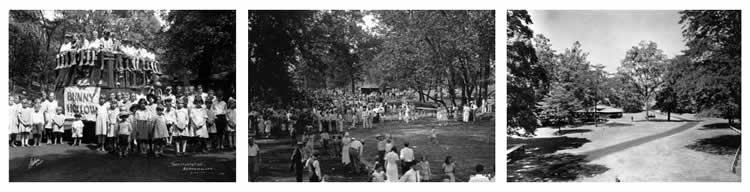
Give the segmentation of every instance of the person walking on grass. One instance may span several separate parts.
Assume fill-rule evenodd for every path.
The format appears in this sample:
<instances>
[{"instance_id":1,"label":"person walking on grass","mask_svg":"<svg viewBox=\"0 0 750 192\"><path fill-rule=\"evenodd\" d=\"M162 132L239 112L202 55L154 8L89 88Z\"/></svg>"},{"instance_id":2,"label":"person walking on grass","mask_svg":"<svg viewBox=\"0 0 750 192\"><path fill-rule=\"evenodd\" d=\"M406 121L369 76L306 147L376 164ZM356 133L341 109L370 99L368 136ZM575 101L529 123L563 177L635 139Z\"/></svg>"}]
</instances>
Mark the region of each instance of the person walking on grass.
<instances>
[{"instance_id":1,"label":"person walking on grass","mask_svg":"<svg viewBox=\"0 0 750 192\"><path fill-rule=\"evenodd\" d=\"M378 155L377 158L377 162L382 165L384 164L384 159L386 152L387 141L385 140L385 136L382 134L378 134L376 137L377 141L378 139L377 147L377 151Z\"/></svg>"},{"instance_id":2,"label":"person walking on grass","mask_svg":"<svg viewBox=\"0 0 750 192\"><path fill-rule=\"evenodd\" d=\"M385 182L386 174L385 172L382 164L377 164L372 174L371 175L371 182Z\"/></svg>"},{"instance_id":3,"label":"person walking on grass","mask_svg":"<svg viewBox=\"0 0 750 192\"><path fill-rule=\"evenodd\" d=\"M452 157L453 156L446 156L445 160L442 166L444 174L448 177L448 181L451 182L456 182L456 178L455 174L456 164Z\"/></svg>"},{"instance_id":4,"label":"person walking on grass","mask_svg":"<svg viewBox=\"0 0 750 192\"><path fill-rule=\"evenodd\" d=\"M484 170L484 166L480 164L479 164L475 166L475 174L471 176L470 177L468 182L491 182L490 177L484 174L483 175Z\"/></svg>"},{"instance_id":5,"label":"person walking on grass","mask_svg":"<svg viewBox=\"0 0 750 192\"><path fill-rule=\"evenodd\" d=\"M294 150L290 159L291 159L291 163L290 170L295 173L295 177L297 182L303 182L304 166L304 159L302 149L303 151L304 144L301 142L297 142L297 146Z\"/></svg>"},{"instance_id":6,"label":"person walking on grass","mask_svg":"<svg viewBox=\"0 0 750 192\"><path fill-rule=\"evenodd\" d=\"M248 160L249 166L248 164L249 171L250 181L256 181L257 177L258 177L260 161L260 151L259 147L256 142L255 144L255 139L251 137L248 142Z\"/></svg>"},{"instance_id":7,"label":"person walking on grass","mask_svg":"<svg viewBox=\"0 0 750 192\"><path fill-rule=\"evenodd\" d=\"M409 166L407 171L403 174L399 180L401 182L420 182L420 177L419 170L418 172L419 167L417 164L413 164Z\"/></svg>"},{"instance_id":8,"label":"person walking on grass","mask_svg":"<svg viewBox=\"0 0 750 192\"><path fill-rule=\"evenodd\" d=\"M410 147L409 142L405 142L403 147L400 151L400 158L402 161L402 173L405 173L409 167L410 168L415 162L414 151Z\"/></svg>"},{"instance_id":9,"label":"person walking on grass","mask_svg":"<svg viewBox=\"0 0 750 192\"><path fill-rule=\"evenodd\" d=\"M399 180L399 172L398 167L399 155L397 154L397 150L396 148L392 148L385 156L384 158L385 162L385 170L386 178L388 182L395 182Z\"/></svg>"},{"instance_id":10,"label":"person walking on grass","mask_svg":"<svg viewBox=\"0 0 750 192\"><path fill-rule=\"evenodd\" d=\"M311 174L309 178L309 182L321 182L321 174L322 176L319 159L319 155L318 153L314 153L312 157L310 158L306 164Z\"/></svg>"},{"instance_id":11,"label":"person walking on grass","mask_svg":"<svg viewBox=\"0 0 750 192\"><path fill-rule=\"evenodd\" d=\"M352 138L352 142L349 144L349 148L350 152L349 151L352 167L351 165L352 170L351 171L356 174L359 174L362 168L361 166L362 164L361 157L364 147L362 143L362 142L355 138Z\"/></svg>"}]
</instances>

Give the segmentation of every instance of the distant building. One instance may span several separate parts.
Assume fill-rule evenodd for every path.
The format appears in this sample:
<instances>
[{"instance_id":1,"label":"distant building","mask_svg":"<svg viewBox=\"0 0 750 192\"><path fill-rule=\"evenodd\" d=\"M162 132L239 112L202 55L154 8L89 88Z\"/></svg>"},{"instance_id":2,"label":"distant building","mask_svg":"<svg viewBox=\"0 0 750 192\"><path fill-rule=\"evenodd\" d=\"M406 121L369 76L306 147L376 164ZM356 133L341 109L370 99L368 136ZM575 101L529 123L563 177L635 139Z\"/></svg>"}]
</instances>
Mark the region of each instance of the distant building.
<instances>
[{"instance_id":1,"label":"distant building","mask_svg":"<svg viewBox=\"0 0 750 192\"><path fill-rule=\"evenodd\" d=\"M593 111L591 108L582 109L575 112L577 116L588 116L592 115L597 116L600 118L618 118L622 117L624 110L620 108L617 108L605 105L596 105Z\"/></svg>"}]
</instances>

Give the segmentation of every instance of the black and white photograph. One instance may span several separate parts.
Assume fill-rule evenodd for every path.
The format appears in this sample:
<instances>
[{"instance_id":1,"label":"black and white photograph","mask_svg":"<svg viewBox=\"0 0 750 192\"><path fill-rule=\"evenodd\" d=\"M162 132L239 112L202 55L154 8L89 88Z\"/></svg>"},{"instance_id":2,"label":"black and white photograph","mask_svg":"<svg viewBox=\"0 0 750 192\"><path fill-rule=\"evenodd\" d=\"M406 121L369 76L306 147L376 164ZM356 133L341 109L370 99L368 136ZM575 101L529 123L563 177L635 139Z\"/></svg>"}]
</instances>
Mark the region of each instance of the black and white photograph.
<instances>
[{"instance_id":1,"label":"black and white photograph","mask_svg":"<svg viewBox=\"0 0 750 192\"><path fill-rule=\"evenodd\" d=\"M507 176L507 182L741 182L741 10L507 10L507 17Z\"/></svg>"},{"instance_id":2,"label":"black and white photograph","mask_svg":"<svg viewBox=\"0 0 750 192\"><path fill-rule=\"evenodd\" d=\"M9 10L9 118L9 182L235 182L236 168L235 138L236 128L236 71L235 60L236 12L232 10Z\"/></svg>"},{"instance_id":3,"label":"black and white photograph","mask_svg":"<svg viewBox=\"0 0 750 192\"><path fill-rule=\"evenodd\" d=\"M250 82L249 86L248 179L253 182L495 182L495 147L495 10L250 10L248 15L249 67Z\"/></svg>"}]
</instances>

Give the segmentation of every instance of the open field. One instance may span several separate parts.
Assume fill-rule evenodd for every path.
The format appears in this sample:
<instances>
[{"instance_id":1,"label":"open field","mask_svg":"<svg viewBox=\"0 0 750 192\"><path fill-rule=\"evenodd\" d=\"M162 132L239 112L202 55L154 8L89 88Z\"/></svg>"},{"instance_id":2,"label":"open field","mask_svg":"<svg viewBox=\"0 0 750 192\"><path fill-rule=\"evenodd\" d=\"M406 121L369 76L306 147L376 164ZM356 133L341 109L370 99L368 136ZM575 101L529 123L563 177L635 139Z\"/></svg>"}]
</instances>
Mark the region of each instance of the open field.
<instances>
[{"instance_id":1,"label":"open field","mask_svg":"<svg viewBox=\"0 0 750 192\"><path fill-rule=\"evenodd\" d=\"M570 128L564 128L561 135L552 134L558 129L542 128L537 131L538 137L529 139L509 138L509 144L525 143L528 147L527 157L509 164L508 181L538 181L542 180L555 181L602 181L609 182L620 181L624 182L655 181L740 181L741 174L729 172L734 153L740 144L738 134L723 125L726 120L713 118L696 119L691 115L672 116L672 121L667 122L665 116L659 114L655 120L649 121L637 120L644 115L640 114L625 114L623 118L613 120L602 126L588 125ZM559 156L553 163L533 159L545 159L538 156L543 156L547 158ZM630 116L636 116L632 122ZM566 169L580 169L574 171Z\"/></svg>"},{"instance_id":2,"label":"open field","mask_svg":"<svg viewBox=\"0 0 750 192\"><path fill-rule=\"evenodd\" d=\"M469 176L473 173L473 167L477 164L485 165L487 173L494 173L495 167L495 137L494 120L482 121L475 123L445 122L437 121L433 118L413 121L408 124L401 121L387 121L383 123L375 124L375 129L357 129L349 131L351 136L364 140L365 151L363 159L368 162L374 162L377 156L375 136L379 133L393 135L395 146L402 147L404 142L409 141L415 152L415 158L427 155L433 175L430 181L441 181L444 177L441 166L445 156L452 155L458 166L456 173L458 181L467 181ZM280 181L291 182L295 181L293 174L289 169L289 159L293 150L290 139L275 139L273 140L258 140L262 157L261 171L258 181L264 182L273 181ZM365 182L369 180L369 174L365 173L357 174L350 173L342 167L339 158L333 158L326 156L322 156L321 165L324 175L328 176L328 181L337 182ZM431 144L428 137L432 128L436 129L438 135L439 145Z\"/></svg>"}]
</instances>

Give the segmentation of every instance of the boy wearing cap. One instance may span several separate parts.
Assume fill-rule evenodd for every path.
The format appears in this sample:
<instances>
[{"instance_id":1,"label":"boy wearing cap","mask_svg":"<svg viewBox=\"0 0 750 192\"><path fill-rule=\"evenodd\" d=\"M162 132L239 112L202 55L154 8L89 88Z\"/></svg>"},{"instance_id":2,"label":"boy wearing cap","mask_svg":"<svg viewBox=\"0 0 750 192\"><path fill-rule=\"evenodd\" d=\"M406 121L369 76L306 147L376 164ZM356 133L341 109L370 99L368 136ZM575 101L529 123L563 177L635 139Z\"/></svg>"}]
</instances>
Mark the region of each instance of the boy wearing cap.
<instances>
[{"instance_id":1,"label":"boy wearing cap","mask_svg":"<svg viewBox=\"0 0 750 192\"><path fill-rule=\"evenodd\" d=\"M83 130L84 126L83 122L81 118L82 116L79 114L77 113L74 115L75 119L72 123L72 129L71 136L73 139L73 143L70 145L76 146L80 146L81 140L82 135L83 137Z\"/></svg>"}]
</instances>

